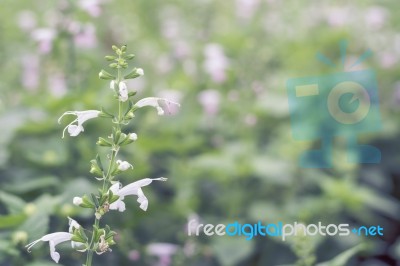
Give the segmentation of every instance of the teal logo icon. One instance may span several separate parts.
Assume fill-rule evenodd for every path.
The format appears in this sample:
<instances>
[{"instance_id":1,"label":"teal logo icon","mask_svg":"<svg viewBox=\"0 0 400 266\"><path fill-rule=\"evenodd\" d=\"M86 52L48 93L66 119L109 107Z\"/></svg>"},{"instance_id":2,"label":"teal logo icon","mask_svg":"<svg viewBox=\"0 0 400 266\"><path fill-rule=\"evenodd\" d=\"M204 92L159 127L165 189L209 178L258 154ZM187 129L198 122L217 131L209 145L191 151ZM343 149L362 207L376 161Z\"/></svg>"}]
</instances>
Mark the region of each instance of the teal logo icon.
<instances>
[{"instance_id":1,"label":"teal logo icon","mask_svg":"<svg viewBox=\"0 0 400 266\"><path fill-rule=\"evenodd\" d=\"M351 71L351 67L356 66L372 55L371 50L363 54L350 68L350 71L334 73L326 75L311 77L292 78L287 81L287 89L292 133L294 140L311 141L320 140L319 148L304 151L299 160L300 167L309 168L332 168L332 158L333 138L338 137L345 138L347 146L347 156L346 160L350 163L379 163L381 159L381 151L374 146L358 143L358 138L361 134L375 132L381 130L381 124L378 89L375 72L370 69ZM346 41L340 44L343 66L346 59ZM317 58L327 65L335 66L330 60L321 54L317 54Z\"/></svg>"}]
</instances>

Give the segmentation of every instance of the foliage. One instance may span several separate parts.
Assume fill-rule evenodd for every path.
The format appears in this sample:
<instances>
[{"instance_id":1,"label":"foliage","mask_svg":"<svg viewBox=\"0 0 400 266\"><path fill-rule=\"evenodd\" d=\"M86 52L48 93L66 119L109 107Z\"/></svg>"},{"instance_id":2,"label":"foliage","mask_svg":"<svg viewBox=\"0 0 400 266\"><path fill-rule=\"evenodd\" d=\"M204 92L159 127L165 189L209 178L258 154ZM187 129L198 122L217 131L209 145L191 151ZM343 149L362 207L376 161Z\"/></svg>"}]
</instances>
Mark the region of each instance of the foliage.
<instances>
[{"instance_id":1,"label":"foliage","mask_svg":"<svg viewBox=\"0 0 400 266\"><path fill-rule=\"evenodd\" d=\"M293 265L301 256L290 243L271 237L259 237L247 242L240 238L188 237L185 230L188 219L196 214L203 223L228 223L236 220L252 223L259 221L346 223L356 226L381 224L384 228L384 237L334 237L314 239L316 263L340 262L346 265L393 265L400 260L399 227L400 220L399 127L399 32L398 4L395 0L379 2L358 0L349 2L303 1L176 1L139 0L131 1L38 1L32 2L4 0L0 12L0 122L2 126L0 143L0 265L49 265L47 248L38 248L30 254L23 248L27 243L50 232L66 230L66 216L75 217L84 228L91 228L93 214L72 204L72 198L96 189L87 174L94 153L105 159L106 151L95 146L99 133L110 129L102 123L88 123L83 134L62 140L57 118L67 110L99 110L100 106L111 112L117 110L108 100L109 86L98 79L98 66L106 67L98 56L110 53L111 44L121 42L137 53L135 60L147 73L141 78L126 83L137 90L137 96L141 98L151 95L168 98L182 104L178 115L160 120L154 112L135 113L135 123L126 127L127 132L136 132L139 137L134 146L120 152L125 160L134 162L135 172L122 174L122 183L128 183L145 177L168 176L169 181L144 190L152 205L147 214L141 213L134 199L127 199L127 209L123 215L105 215L104 222L116 228L118 248L94 261L94 265L155 265L167 262L172 265ZM319 75L339 71L315 61L315 54L320 51L336 62L340 61L339 41L348 39L350 61L370 48L375 54L363 64L375 70L377 75L383 131L359 136L360 142L373 144L382 151L382 163L374 165L353 165L345 162L346 142L338 138L334 144L335 166L331 169L305 169L298 166L298 157L304 149L317 146L319 142L299 142L292 139L285 83L288 78ZM80 265L84 258L65 245L60 252L62 265ZM155 243L170 244L160 249L170 251L168 256L162 256L151 246ZM367 248L359 248L359 243L366 243Z\"/></svg>"}]
</instances>

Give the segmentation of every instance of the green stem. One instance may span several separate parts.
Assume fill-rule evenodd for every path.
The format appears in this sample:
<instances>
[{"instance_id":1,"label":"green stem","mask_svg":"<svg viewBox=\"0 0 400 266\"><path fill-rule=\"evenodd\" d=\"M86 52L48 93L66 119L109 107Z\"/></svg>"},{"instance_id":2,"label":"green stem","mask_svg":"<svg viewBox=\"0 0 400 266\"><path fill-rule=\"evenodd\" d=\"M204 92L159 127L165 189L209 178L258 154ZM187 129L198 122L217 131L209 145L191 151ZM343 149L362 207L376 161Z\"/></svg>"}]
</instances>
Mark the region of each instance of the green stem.
<instances>
[{"instance_id":1,"label":"green stem","mask_svg":"<svg viewBox=\"0 0 400 266\"><path fill-rule=\"evenodd\" d=\"M115 163L115 160L119 150L119 148L116 143L113 144L116 145L112 148L112 152L108 169L103 181L103 186L102 190L104 194L106 189L106 184L109 179L111 176L111 171L112 167ZM92 261L94 252L94 248L95 242L94 244L95 233L94 235L95 227L99 227L99 221L100 220L95 217L95 223L94 223L92 235L87 254L87 257L85 266L92 266ZM121 101L118 101L118 130L122 129L121 128L122 114L122 106ZM122 75L120 68L118 68L118 74L116 82L116 84L120 84L118 83L121 82L121 73Z\"/></svg>"},{"instance_id":2,"label":"green stem","mask_svg":"<svg viewBox=\"0 0 400 266\"><path fill-rule=\"evenodd\" d=\"M92 261L94 250L94 237L95 239L94 229L93 231L87 254L87 257L85 266L92 266ZM98 227L99 223L99 221L95 216L95 223L93 227Z\"/></svg>"}]
</instances>

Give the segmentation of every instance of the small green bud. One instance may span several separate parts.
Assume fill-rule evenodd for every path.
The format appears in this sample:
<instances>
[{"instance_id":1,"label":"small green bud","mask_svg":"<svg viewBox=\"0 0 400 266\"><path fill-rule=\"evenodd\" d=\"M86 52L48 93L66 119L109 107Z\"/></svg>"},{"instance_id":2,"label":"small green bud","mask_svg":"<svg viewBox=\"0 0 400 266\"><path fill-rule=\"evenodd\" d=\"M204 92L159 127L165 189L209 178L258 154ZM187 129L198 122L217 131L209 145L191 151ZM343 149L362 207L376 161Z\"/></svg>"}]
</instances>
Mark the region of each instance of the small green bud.
<instances>
[{"instance_id":1,"label":"small green bud","mask_svg":"<svg viewBox=\"0 0 400 266\"><path fill-rule=\"evenodd\" d=\"M96 160L90 160L91 164L90 173L95 174L93 175L98 175L102 176L103 174L102 170L101 169Z\"/></svg>"},{"instance_id":2,"label":"small green bud","mask_svg":"<svg viewBox=\"0 0 400 266\"><path fill-rule=\"evenodd\" d=\"M115 51L119 50L118 49L118 47L114 45L112 45L112 49Z\"/></svg>"},{"instance_id":3,"label":"small green bud","mask_svg":"<svg viewBox=\"0 0 400 266\"><path fill-rule=\"evenodd\" d=\"M117 55L121 56L122 55L122 51L119 49L117 49L116 52Z\"/></svg>"},{"instance_id":4,"label":"small green bud","mask_svg":"<svg viewBox=\"0 0 400 266\"><path fill-rule=\"evenodd\" d=\"M129 120L135 117L134 113L131 111L130 111L125 115L124 119L127 120Z\"/></svg>"},{"instance_id":5,"label":"small green bud","mask_svg":"<svg viewBox=\"0 0 400 266\"><path fill-rule=\"evenodd\" d=\"M112 61L116 59L116 57L115 56L111 56L107 55L109 56L105 56L105 59L108 61Z\"/></svg>"},{"instance_id":6,"label":"small green bud","mask_svg":"<svg viewBox=\"0 0 400 266\"><path fill-rule=\"evenodd\" d=\"M97 145L105 147L111 147L112 145L112 143L111 143L107 140L101 137L99 137L99 139L96 143Z\"/></svg>"},{"instance_id":7,"label":"small green bud","mask_svg":"<svg viewBox=\"0 0 400 266\"><path fill-rule=\"evenodd\" d=\"M121 51L124 52L126 51L127 47L127 45L123 45L121 48Z\"/></svg>"},{"instance_id":8,"label":"small green bud","mask_svg":"<svg viewBox=\"0 0 400 266\"><path fill-rule=\"evenodd\" d=\"M112 63L108 66L111 68L117 68L118 66L118 64L116 63ZM115 78L114 77L114 79L115 79Z\"/></svg>"},{"instance_id":9,"label":"small green bud","mask_svg":"<svg viewBox=\"0 0 400 266\"><path fill-rule=\"evenodd\" d=\"M127 60L130 60L134 58L136 56L133 54L129 54L125 56L126 61Z\"/></svg>"},{"instance_id":10,"label":"small green bud","mask_svg":"<svg viewBox=\"0 0 400 266\"><path fill-rule=\"evenodd\" d=\"M88 208L92 209L95 208L95 205L87 195L85 195L81 198L82 197L74 197L73 202L74 205L79 206L83 208Z\"/></svg>"},{"instance_id":11,"label":"small green bud","mask_svg":"<svg viewBox=\"0 0 400 266\"><path fill-rule=\"evenodd\" d=\"M101 70L99 73L99 77L100 79L109 80L114 80L115 78L115 77L106 71L105 70Z\"/></svg>"}]
</instances>

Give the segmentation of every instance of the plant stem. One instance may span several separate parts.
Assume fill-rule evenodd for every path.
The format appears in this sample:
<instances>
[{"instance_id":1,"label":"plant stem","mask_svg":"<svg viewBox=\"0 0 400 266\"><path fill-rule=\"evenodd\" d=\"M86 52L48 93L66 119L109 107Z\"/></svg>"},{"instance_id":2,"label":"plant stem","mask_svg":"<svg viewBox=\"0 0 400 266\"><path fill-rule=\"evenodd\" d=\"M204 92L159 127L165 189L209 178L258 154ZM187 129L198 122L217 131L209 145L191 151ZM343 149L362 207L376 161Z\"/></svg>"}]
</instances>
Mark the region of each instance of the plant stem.
<instances>
[{"instance_id":1,"label":"plant stem","mask_svg":"<svg viewBox=\"0 0 400 266\"><path fill-rule=\"evenodd\" d=\"M106 189L106 184L109 179L111 176L111 171L112 167L115 163L115 160L119 150L119 148L116 143L113 144L116 145L112 147L112 152L107 172L103 182L103 186L102 190L104 194ZM85 266L92 266L92 262L94 250L94 245L95 245L94 241L95 235L94 231L97 230L94 228L99 226L99 221L100 220L95 217L95 223L94 223L92 235L87 254L87 257ZM121 101L118 101L118 130L121 130L121 128L122 114L121 116L122 106ZM116 82L118 86L120 81L121 83L121 70L122 69L118 68L118 74Z\"/></svg>"},{"instance_id":2,"label":"plant stem","mask_svg":"<svg viewBox=\"0 0 400 266\"><path fill-rule=\"evenodd\" d=\"M87 254L87 258L85 266L92 266L92 261L94 250L94 240L95 236L94 231L93 231L91 240ZM93 227L98 227L99 223L99 221L95 216L95 223Z\"/></svg>"}]
</instances>

